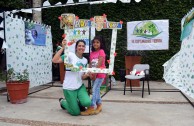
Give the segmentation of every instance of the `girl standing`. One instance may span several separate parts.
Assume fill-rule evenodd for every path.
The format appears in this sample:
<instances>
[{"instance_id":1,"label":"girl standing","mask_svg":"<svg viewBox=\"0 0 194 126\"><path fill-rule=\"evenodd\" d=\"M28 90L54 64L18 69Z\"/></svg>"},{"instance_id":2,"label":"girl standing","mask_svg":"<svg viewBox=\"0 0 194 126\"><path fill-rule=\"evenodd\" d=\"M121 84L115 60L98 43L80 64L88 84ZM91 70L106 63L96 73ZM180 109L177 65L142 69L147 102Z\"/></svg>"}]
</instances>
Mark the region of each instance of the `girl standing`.
<instances>
[{"instance_id":1,"label":"girl standing","mask_svg":"<svg viewBox=\"0 0 194 126\"><path fill-rule=\"evenodd\" d=\"M100 92L100 88L103 82L105 77L106 77L106 74L102 73L96 73L98 74L93 74L93 76L90 75L90 77L92 80L92 86L93 84L92 91L92 102L90 106L86 111L82 112L81 111L81 115L90 115L97 114L102 111L102 106ZM89 67L94 68L92 67L99 68L106 68L105 65L105 58L106 56L104 50L104 40L102 36L96 36L92 41L92 52L90 54L90 63ZM96 106L96 110L95 108Z\"/></svg>"}]
</instances>

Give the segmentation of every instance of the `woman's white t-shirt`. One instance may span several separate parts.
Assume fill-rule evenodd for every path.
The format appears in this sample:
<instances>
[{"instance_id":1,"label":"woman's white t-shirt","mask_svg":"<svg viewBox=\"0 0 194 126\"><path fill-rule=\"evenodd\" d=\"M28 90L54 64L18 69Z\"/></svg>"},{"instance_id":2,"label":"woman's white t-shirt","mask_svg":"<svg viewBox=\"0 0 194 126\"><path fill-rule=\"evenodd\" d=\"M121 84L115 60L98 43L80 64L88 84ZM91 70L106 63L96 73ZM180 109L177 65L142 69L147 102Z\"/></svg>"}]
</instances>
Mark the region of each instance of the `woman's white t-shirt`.
<instances>
[{"instance_id":1,"label":"woman's white t-shirt","mask_svg":"<svg viewBox=\"0 0 194 126\"><path fill-rule=\"evenodd\" d=\"M84 72L76 72L66 71L65 77L63 83L63 89L74 90L78 89L79 88L80 88L83 83L82 80L82 74L83 76ZM87 59L83 57L84 58L81 58L77 57L75 53L69 52L68 57L68 63L71 64L75 67L80 68L81 65L83 67L81 68L87 67L87 63L88 63ZM63 59L64 61L64 55L60 57Z\"/></svg>"}]
</instances>

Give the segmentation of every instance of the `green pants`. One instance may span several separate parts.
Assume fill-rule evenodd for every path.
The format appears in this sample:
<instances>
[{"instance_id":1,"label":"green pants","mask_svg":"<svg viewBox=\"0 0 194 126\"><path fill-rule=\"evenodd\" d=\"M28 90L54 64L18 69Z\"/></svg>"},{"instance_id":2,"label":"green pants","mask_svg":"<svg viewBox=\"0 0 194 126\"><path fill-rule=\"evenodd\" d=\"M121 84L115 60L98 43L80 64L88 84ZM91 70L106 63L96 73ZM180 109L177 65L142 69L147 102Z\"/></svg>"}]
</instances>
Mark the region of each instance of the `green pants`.
<instances>
[{"instance_id":1,"label":"green pants","mask_svg":"<svg viewBox=\"0 0 194 126\"><path fill-rule=\"evenodd\" d=\"M79 89L75 90L68 90L64 89L63 92L66 100L64 100L62 101L62 105L71 115L75 116L80 115L80 109L78 103L79 101L81 105L85 107L89 107L91 104L91 100L88 94L85 86L84 85L83 83L82 85Z\"/></svg>"}]
</instances>

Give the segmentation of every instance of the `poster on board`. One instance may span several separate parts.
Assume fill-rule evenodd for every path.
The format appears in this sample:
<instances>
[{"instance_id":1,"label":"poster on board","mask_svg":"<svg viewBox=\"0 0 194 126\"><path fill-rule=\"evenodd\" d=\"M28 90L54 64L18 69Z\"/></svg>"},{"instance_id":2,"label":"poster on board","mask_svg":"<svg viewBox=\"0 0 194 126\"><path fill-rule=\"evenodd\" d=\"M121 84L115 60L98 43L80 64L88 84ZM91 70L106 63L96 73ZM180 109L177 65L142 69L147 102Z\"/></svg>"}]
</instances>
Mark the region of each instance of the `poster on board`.
<instances>
[{"instance_id":1,"label":"poster on board","mask_svg":"<svg viewBox=\"0 0 194 126\"><path fill-rule=\"evenodd\" d=\"M46 46L46 28L43 26L39 24L35 24L30 22L25 22L25 43L28 45L35 45L42 46Z\"/></svg>"}]
</instances>

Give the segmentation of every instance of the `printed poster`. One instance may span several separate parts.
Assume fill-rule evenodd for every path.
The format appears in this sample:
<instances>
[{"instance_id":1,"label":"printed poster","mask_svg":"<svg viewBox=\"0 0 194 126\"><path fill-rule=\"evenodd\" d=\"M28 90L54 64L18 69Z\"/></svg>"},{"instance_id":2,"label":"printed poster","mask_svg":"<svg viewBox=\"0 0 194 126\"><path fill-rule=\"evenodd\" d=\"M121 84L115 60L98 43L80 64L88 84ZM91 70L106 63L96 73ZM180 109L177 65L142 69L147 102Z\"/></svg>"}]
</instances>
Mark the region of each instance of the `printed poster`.
<instances>
[{"instance_id":1,"label":"printed poster","mask_svg":"<svg viewBox=\"0 0 194 126\"><path fill-rule=\"evenodd\" d=\"M165 50L169 49L169 20L147 20L145 21L139 21L127 22L127 50Z\"/></svg>"},{"instance_id":2,"label":"printed poster","mask_svg":"<svg viewBox=\"0 0 194 126\"><path fill-rule=\"evenodd\" d=\"M42 46L46 46L46 28L43 26L39 24L35 24L30 22L25 22L25 43L28 45L35 45Z\"/></svg>"},{"instance_id":3,"label":"printed poster","mask_svg":"<svg viewBox=\"0 0 194 126\"><path fill-rule=\"evenodd\" d=\"M84 40L86 43L86 48L84 53L89 53L89 27L83 27L85 28L81 28L69 29L68 32L69 40L74 40L72 39L76 40L75 42L80 39ZM91 27L91 40L94 38L95 34L95 27ZM73 43L70 47L69 45L69 50L70 52L74 52L75 54L75 43ZM67 33L67 31L64 32Z\"/></svg>"}]
</instances>

